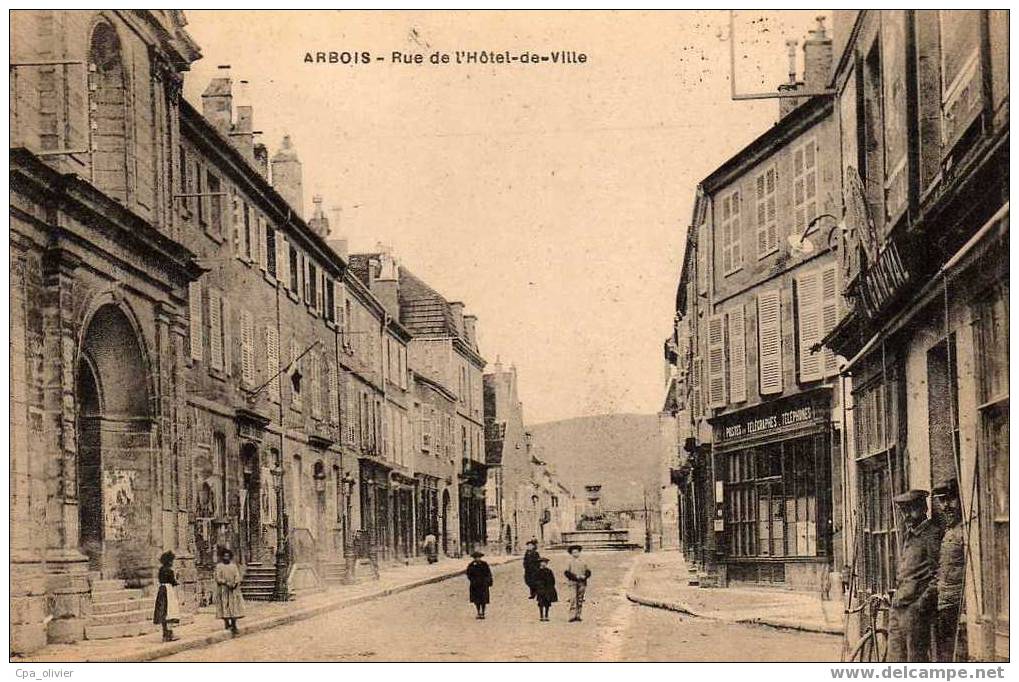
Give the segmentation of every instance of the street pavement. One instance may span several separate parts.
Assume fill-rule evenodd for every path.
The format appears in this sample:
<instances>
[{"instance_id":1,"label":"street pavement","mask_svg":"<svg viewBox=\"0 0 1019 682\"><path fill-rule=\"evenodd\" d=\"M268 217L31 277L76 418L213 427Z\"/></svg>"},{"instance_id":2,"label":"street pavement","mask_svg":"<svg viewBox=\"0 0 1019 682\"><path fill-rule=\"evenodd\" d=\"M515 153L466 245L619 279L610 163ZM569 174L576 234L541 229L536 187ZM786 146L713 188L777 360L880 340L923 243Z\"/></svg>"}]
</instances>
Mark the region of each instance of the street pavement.
<instances>
[{"instance_id":1,"label":"street pavement","mask_svg":"<svg viewBox=\"0 0 1019 682\"><path fill-rule=\"evenodd\" d=\"M719 622L635 604L626 599L626 589L632 582L638 554L611 552L587 555L593 573L581 623L568 623L567 589L562 574L569 558L562 552L550 554L561 599L552 609L551 622L539 622L537 606L528 597L519 562L494 568L494 586L486 620L476 620L473 606L468 603L467 578L455 578L288 625L247 635L237 638L159 660L168 661L710 661L838 661L840 639L830 635L772 629L762 626Z\"/></svg>"}]
</instances>

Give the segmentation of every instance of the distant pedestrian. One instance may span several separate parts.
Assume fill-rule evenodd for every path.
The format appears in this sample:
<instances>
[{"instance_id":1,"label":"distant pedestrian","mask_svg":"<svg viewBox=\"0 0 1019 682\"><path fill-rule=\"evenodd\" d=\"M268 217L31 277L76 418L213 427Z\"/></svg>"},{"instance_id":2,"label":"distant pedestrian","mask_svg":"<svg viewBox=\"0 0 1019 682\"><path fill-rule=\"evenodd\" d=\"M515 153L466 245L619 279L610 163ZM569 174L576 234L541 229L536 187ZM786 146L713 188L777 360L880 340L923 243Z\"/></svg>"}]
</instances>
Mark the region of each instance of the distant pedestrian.
<instances>
[{"instance_id":1,"label":"distant pedestrian","mask_svg":"<svg viewBox=\"0 0 1019 682\"><path fill-rule=\"evenodd\" d=\"M240 590L241 580L241 574L237 565L232 562L233 554L230 549L225 548L220 551L221 562L214 568L214 577L217 587L217 617L223 619L225 627L234 635L238 634L237 619L244 617L244 600Z\"/></svg>"},{"instance_id":2,"label":"distant pedestrian","mask_svg":"<svg viewBox=\"0 0 1019 682\"><path fill-rule=\"evenodd\" d=\"M523 560L524 574L524 581L530 591L530 599L536 598L536 590L534 581L534 577L540 566L540 556L537 550L537 540L533 538L526 543L527 549L525 552Z\"/></svg>"},{"instance_id":3,"label":"distant pedestrian","mask_svg":"<svg viewBox=\"0 0 1019 682\"><path fill-rule=\"evenodd\" d=\"M428 533L423 540L423 550L427 558L428 564L437 563L437 537L432 533Z\"/></svg>"},{"instance_id":4,"label":"distant pedestrian","mask_svg":"<svg viewBox=\"0 0 1019 682\"><path fill-rule=\"evenodd\" d=\"M162 626L162 637L164 642L174 641L179 638L175 637L172 628L180 622L179 601L175 589L178 584L173 568L175 557L173 551L166 551L160 557L161 566L158 572L159 587L156 598L154 610L153 622Z\"/></svg>"},{"instance_id":5,"label":"distant pedestrian","mask_svg":"<svg viewBox=\"0 0 1019 682\"><path fill-rule=\"evenodd\" d=\"M588 580L591 576L591 571L588 565L581 557L582 547L578 545L571 545L568 549L571 559L564 574L571 584L571 617L569 622L580 622L583 604Z\"/></svg>"},{"instance_id":6,"label":"distant pedestrian","mask_svg":"<svg viewBox=\"0 0 1019 682\"><path fill-rule=\"evenodd\" d=\"M493 583L492 573L488 564L480 558L485 555L479 551L472 552L473 561L466 568L466 574L469 581L469 601L475 605L477 613L476 619L485 619L486 606L490 600L490 589Z\"/></svg>"},{"instance_id":7,"label":"distant pedestrian","mask_svg":"<svg viewBox=\"0 0 1019 682\"><path fill-rule=\"evenodd\" d=\"M555 577L553 572L548 566L550 560L546 557L540 558L540 565L535 574L534 579L534 588L536 592L536 597L539 610L539 621L549 621L549 611L551 604L558 601L558 597L555 584Z\"/></svg>"}]
</instances>

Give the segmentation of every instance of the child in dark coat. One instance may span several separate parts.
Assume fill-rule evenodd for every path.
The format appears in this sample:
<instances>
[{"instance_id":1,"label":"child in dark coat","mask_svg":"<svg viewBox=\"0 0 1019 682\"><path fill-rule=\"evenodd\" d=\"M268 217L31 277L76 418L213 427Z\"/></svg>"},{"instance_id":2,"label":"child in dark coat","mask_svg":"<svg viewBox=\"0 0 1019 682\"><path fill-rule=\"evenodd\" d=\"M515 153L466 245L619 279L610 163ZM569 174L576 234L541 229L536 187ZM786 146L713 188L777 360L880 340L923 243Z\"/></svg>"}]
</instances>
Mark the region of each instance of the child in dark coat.
<instances>
[{"instance_id":1,"label":"child in dark coat","mask_svg":"<svg viewBox=\"0 0 1019 682\"><path fill-rule=\"evenodd\" d=\"M492 573L488 564L481 559L483 553L479 551L472 552L473 561L467 567L466 574L470 584L469 593L469 601L475 605L477 612L476 619L485 619L485 610L490 598L490 588L493 583Z\"/></svg>"},{"instance_id":2,"label":"child in dark coat","mask_svg":"<svg viewBox=\"0 0 1019 682\"><path fill-rule=\"evenodd\" d=\"M540 560L540 566L535 573L534 578L534 585L539 611L539 621L549 621L549 610L552 603L558 601L558 597L555 584L555 575L549 567L549 558L542 557Z\"/></svg>"},{"instance_id":3,"label":"child in dark coat","mask_svg":"<svg viewBox=\"0 0 1019 682\"><path fill-rule=\"evenodd\" d=\"M179 623L180 619L179 601L176 592L176 588L178 584L173 567L175 556L172 551L166 551L160 557L161 566L158 572L159 585L154 610L153 622L162 626L163 641L174 641L178 639L173 632L173 627Z\"/></svg>"}]
</instances>

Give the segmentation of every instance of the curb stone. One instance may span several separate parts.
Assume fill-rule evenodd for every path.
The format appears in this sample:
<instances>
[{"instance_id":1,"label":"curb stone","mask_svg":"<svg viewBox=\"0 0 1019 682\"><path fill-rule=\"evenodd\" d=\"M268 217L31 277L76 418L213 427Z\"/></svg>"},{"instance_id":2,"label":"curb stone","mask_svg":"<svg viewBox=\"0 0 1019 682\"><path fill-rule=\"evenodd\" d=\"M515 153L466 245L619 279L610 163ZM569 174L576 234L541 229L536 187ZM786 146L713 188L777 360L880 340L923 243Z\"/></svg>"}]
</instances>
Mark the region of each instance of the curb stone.
<instances>
[{"instance_id":1,"label":"curb stone","mask_svg":"<svg viewBox=\"0 0 1019 682\"><path fill-rule=\"evenodd\" d=\"M189 650L201 648L266 630L304 620L336 610L340 610L453 578L463 574L463 568L454 570L386 588L365 594L344 598L291 612L265 618L248 623L240 636L233 636L226 630L190 638L183 638L178 642L156 644L140 651L124 655L86 657L72 662L118 663L147 662L177 654ZM495 566L502 566L522 559L518 555L497 562L495 556L490 563ZM34 662L29 658L24 663Z\"/></svg>"}]
</instances>

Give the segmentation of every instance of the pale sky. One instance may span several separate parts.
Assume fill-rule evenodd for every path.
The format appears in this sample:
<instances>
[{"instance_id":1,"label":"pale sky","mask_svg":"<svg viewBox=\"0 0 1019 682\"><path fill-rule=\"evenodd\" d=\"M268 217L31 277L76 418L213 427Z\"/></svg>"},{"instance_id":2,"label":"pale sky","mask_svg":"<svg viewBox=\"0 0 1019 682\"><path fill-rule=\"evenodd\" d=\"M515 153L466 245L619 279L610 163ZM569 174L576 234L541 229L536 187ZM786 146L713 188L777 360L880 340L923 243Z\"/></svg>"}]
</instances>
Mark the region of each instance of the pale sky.
<instances>
[{"instance_id":1,"label":"pale sky","mask_svg":"<svg viewBox=\"0 0 1019 682\"><path fill-rule=\"evenodd\" d=\"M391 246L397 259L451 300L462 300L478 318L480 350L490 363L517 364L525 418L529 423L615 412L657 413L664 398L663 340L670 332L683 245L697 182L776 121L778 100L730 101L728 12L188 12L188 29L205 55L186 77L185 94L200 110L200 95L220 64L229 64L234 82L247 79L259 138L274 154L284 133L290 134L303 165L306 208L313 194L323 194L335 235L349 238L352 251L373 250L379 241ZM820 11L737 12L737 84L740 91L772 90L787 78L786 38L803 39ZM429 65L429 54L459 50L528 51L575 50L588 55L584 65ZM304 64L306 51L368 51L387 60L362 65ZM392 50L423 53L424 65L395 65L388 60Z\"/></svg>"}]
</instances>

